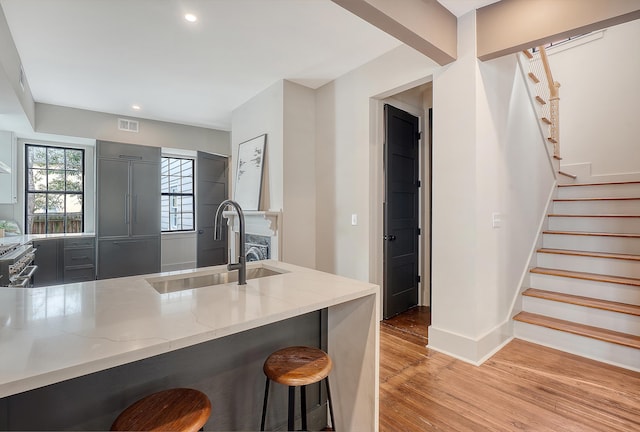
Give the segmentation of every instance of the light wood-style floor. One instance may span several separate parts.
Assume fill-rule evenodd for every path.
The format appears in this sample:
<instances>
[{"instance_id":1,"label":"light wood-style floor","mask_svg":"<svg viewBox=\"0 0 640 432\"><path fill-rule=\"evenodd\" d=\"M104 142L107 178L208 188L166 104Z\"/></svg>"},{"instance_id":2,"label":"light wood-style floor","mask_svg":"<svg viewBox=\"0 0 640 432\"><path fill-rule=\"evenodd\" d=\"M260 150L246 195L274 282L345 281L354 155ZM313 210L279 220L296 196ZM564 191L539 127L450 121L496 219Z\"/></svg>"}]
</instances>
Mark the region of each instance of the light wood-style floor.
<instances>
[{"instance_id":1,"label":"light wood-style floor","mask_svg":"<svg viewBox=\"0 0 640 432\"><path fill-rule=\"evenodd\" d=\"M630 371L519 340L514 340L481 366L477 367L429 349L425 348L430 314L428 308L416 308L381 324L380 403L380 432L424 431L640 431L640 373Z\"/></svg>"}]
</instances>

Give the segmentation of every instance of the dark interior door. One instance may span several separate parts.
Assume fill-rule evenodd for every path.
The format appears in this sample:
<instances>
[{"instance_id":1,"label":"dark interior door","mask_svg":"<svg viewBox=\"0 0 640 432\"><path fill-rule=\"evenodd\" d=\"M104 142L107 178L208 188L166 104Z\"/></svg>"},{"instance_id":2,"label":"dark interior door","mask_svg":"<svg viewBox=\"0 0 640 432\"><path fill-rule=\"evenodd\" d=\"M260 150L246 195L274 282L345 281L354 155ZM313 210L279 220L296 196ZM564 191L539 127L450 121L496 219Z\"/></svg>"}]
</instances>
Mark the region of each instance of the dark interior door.
<instances>
[{"instance_id":1,"label":"dark interior door","mask_svg":"<svg viewBox=\"0 0 640 432\"><path fill-rule=\"evenodd\" d=\"M385 319L402 312L418 304L419 263L418 259L419 241L419 161L418 157L419 127L419 118L390 105L385 105L385 193L384 216L384 261L383 314Z\"/></svg>"},{"instance_id":2,"label":"dark interior door","mask_svg":"<svg viewBox=\"0 0 640 432\"><path fill-rule=\"evenodd\" d=\"M215 213L219 204L228 197L228 161L226 157L214 155L203 152L198 152L197 159L197 196L196 200L197 210L196 220L198 233L197 240L197 267L203 267L228 263L228 250L226 221L223 217L222 234L221 239L217 241L213 240L214 232L214 221Z\"/></svg>"}]
</instances>

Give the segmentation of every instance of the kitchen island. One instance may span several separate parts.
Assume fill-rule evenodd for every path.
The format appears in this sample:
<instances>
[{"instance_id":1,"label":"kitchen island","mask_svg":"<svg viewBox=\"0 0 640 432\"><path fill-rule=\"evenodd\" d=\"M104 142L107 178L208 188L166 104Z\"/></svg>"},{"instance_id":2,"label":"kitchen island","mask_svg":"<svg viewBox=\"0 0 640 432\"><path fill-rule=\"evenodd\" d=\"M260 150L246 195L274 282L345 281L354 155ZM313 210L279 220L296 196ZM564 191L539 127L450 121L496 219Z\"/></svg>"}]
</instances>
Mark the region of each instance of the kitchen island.
<instances>
[{"instance_id":1,"label":"kitchen island","mask_svg":"<svg viewBox=\"0 0 640 432\"><path fill-rule=\"evenodd\" d=\"M29 289L1 288L0 294L0 430L39 425L21 418L33 415L48 404L55 406L58 397L68 398L53 414L48 429L107 429L116 412L139 397L159 389L181 385L195 387L208 393L214 407L212 418L206 427L250 430L258 427L264 381L261 365L270 350L310 339L327 349L335 364L330 377L338 430L377 430L378 414L379 288L375 285L274 261L264 261L247 265L249 269L259 267L273 270L278 274L249 280L245 286L238 286L236 282L165 292L152 287L152 282L202 276L227 271L225 266ZM285 400L270 407L269 415L284 416ZM93 413L82 408L84 399L91 402ZM284 391L269 400L286 399Z\"/></svg>"}]
</instances>

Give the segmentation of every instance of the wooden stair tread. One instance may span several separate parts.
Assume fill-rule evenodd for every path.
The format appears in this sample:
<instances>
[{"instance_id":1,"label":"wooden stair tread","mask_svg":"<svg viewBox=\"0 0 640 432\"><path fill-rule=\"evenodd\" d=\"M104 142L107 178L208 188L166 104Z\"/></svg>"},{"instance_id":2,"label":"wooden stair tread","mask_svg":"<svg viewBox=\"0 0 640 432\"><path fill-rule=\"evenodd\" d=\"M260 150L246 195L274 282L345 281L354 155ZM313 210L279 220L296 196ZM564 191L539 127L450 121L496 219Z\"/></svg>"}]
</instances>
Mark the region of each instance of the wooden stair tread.
<instances>
[{"instance_id":1,"label":"wooden stair tread","mask_svg":"<svg viewBox=\"0 0 640 432\"><path fill-rule=\"evenodd\" d=\"M537 77L533 72L529 72L528 75L529 78L536 84L540 82L540 81Z\"/></svg>"},{"instance_id":2,"label":"wooden stair tread","mask_svg":"<svg viewBox=\"0 0 640 432\"><path fill-rule=\"evenodd\" d=\"M600 218L604 217L613 218L640 218L640 214L549 214L548 217L569 217L592 218Z\"/></svg>"},{"instance_id":3,"label":"wooden stair tread","mask_svg":"<svg viewBox=\"0 0 640 432\"><path fill-rule=\"evenodd\" d=\"M592 186L613 185L635 184L640 184L640 181L618 181L616 182L612 182L590 183L585 183L563 184L559 184L558 187L571 187Z\"/></svg>"},{"instance_id":4,"label":"wooden stair tread","mask_svg":"<svg viewBox=\"0 0 640 432\"><path fill-rule=\"evenodd\" d=\"M548 118L544 117L543 116L540 120L546 124L551 125L552 123Z\"/></svg>"},{"instance_id":5,"label":"wooden stair tread","mask_svg":"<svg viewBox=\"0 0 640 432\"><path fill-rule=\"evenodd\" d=\"M539 104L544 105L547 103L539 96L536 96L535 99Z\"/></svg>"},{"instance_id":6,"label":"wooden stair tread","mask_svg":"<svg viewBox=\"0 0 640 432\"><path fill-rule=\"evenodd\" d=\"M532 273L572 278L600 282L620 284L640 287L640 279L616 276L597 274L582 272L564 270L552 269L540 267L536 267L529 270Z\"/></svg>"},{"instance_id":7,"label":"wooden stair tread","mask_svg":"<svg viewBox=\"0 0 640 432\"><path fill-rule=\"evenodd\" d=\"M595 201L623 201L636 200L640 200L640 197L587 197L583 198L556 198L552 201L557 202L566 202Z\"/></svg>"},{"instance_id":8,"label":"wooden stair tread","mask_svg":"<svg viewBox=\"0 0 640 432\"><path fill-rule=\"evenodd\" d=\"M573 250L559 249L547 248L541 248L536 251L539 253L543 253L565 255L600 258L615 259L633 261L640 261L640 255L626 254L613 253L597 252L583 251Z\"/></svg>"},{"instance_id":9,"label":"wooden stair tread","mask_svg":"<svg viewBox=\"0 0 640 432\"><path fill-rule=\"evenodd\" d=\"M640 336L633 335L581 324L527 312L521 312L514 317L514 320L522 322L545 327L566 332L573 334L629 347L637 349L640 349Z\"/></svg>"},{"instance_id":10,"label":"wooden stair tread","mask_svg":"<svg viewBox=\"0 0 640 432\"><path fill-rule=\"evenodd\" d=\"M531 59L533 58L533 54L528 50L522 50L522 51L525 55L527 58Z\"/></svg>"},{"instance_id":11,"label":"wooden stair tread","mask_svg":"<svg viewBox=\"0 0 640 432\"><path fill-rule=\"evenodd\" d=\"M533 288L529 288L523 292L524 296L532 297L576 305L615 312L627 314L629 315L640 316L640 306L624 303L605 300L550 291Z\"/></svg>"},{"instance_id":12,"label":"wooden stair tread","mask_svg":"<svg viewBox=\"0 0 640 432\"><path fill-rule=\"evenodd\" d=\"M640 238L640 234L632 233L617 233L595 232L588 232L566 231L557 231L545 230L542 234L557 235L566 235L585 236L608 237L634 238Z\"/></svg>"},{"instance_id":13,"label":"wooden stair tread","mask_svg":"<svg viewBox=\"0 0 640 432\"><path fill-rule=\"evenodd\" d=\"M558 171L559 174L564 176L569 177L573 179L576 179L577 177L577 175L575 175L561 171Z\"/></svg>"}]
</instances>

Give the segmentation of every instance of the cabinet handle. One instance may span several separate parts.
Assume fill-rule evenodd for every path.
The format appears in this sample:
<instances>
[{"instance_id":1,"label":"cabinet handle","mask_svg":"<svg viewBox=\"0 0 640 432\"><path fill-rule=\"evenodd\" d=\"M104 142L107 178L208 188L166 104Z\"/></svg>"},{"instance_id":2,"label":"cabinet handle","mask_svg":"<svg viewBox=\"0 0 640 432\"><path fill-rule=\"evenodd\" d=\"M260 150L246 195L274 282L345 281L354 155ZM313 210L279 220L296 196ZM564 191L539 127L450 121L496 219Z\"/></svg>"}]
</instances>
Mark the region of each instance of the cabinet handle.
<instances>
[{"instance_id":1,"label":"cabinet handle","mask_svg":"<svg viewBox=\"0 0 640 432\"><path fill-rule=\"evenodd\" d=\"M129 224L129 195L128 193L124 195L125 203L125 224Z\"/></svg>"},{"instance_id":2,"label":"cabinet handle","mask_svg":"<svg viewBox=\"0 0 640 432\"><path fill-rule=\"evenodd\" d=\"M137 195L133 195L133 222L134 224L137 223L137 211L138 195L136 194Z\"/></svg>"},{"instance_id":3,"label":"cabinet handle","mask_svg":"<svg viewBox=\"0 0 640 432\"><path fill-rule=\"evenodd\" d=\"M71 257L72 260L85 260L89 258L88 256L81 256L77 257Z\"/></svg>"},{"instance_id":4,"label":"cabinet handle","mask_svg":"<svg viewBox=\"0 0 640 432\"><path fill-rule=\"evenodd\" d=\"M141 160L144 158L141 156L136 156L121 154L120 153L118 157L122 159L135 160Z\"/></svg>"}]
</instances>

